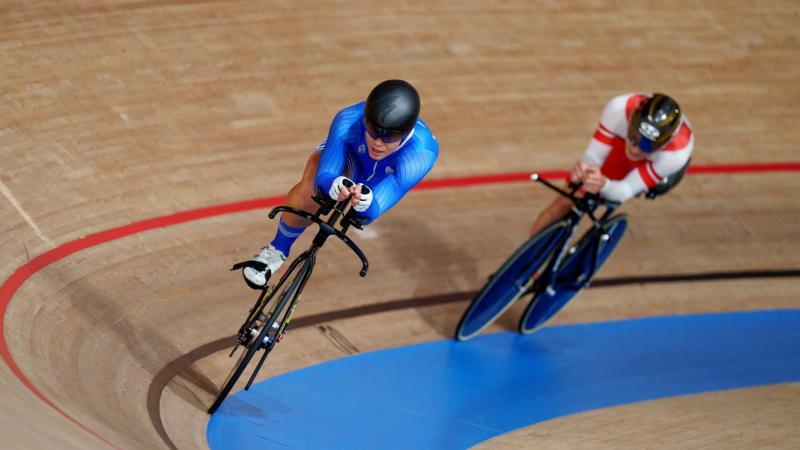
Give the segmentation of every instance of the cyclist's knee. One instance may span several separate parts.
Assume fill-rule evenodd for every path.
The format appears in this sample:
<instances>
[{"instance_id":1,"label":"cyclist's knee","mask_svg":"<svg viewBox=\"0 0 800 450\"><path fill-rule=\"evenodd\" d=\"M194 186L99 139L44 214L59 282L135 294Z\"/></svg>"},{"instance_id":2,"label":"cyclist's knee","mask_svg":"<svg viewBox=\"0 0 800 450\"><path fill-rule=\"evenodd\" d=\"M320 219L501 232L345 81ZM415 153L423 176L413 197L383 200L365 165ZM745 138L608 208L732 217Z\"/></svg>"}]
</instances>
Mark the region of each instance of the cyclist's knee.
<instances>
[{"instance_id":1,"label":"cyclist's knee","mask_svg":"<svg viewBox=\"0 0 800 450\"><path fill-rule=\"evenodd\" d=\"M573 205L572 201L568 198L560 195L557 195L548 207L547 206L549 213L559 216L557 218L567 213L571 209Z\"/></svg>"}]
</instances>

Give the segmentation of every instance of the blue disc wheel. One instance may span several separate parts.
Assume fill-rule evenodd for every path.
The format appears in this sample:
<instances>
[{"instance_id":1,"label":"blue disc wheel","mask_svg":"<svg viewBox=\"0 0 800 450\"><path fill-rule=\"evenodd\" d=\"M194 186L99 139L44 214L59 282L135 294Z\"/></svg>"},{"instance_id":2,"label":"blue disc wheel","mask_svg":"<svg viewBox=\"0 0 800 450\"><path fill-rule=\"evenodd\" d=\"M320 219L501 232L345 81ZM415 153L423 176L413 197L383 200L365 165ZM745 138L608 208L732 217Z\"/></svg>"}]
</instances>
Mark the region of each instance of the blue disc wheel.
<instances>
[{"instance_id":1,"label":"blue disc wheel","mask_svg":"<svg viewBox=\"0 0 800 450\"><path fill-rule=\"evenodd\" d=\"M455 338L460 341L470 339L489 325L519 298L530 286L532 274L541 267L556 247L564 235L569 231L565 222L561 221L551 225L540 232L527 241L491 276L486 284L476 295L462 317L457 328Z\"/></svg>"},{"instance_id":2,"label":"blue disc wheel","mask_svg":"<svg viewBox=\"0 0 800 450\"><path fill-rule=\"evenodd\" d=\"M519 331L524 334L529 334L539 329L548 320L561 310L583 287L587 286L589 282L610 255L626 231L628 222L627 215L621 214L613 217L607 221L605 227L609 239L604 241L600 238L600 234L590 230L581 238L566 257L557 274L553 285L542 289L535 295L523 314L519 326ZM593 272L590 258L597 254L597 259Z\"/></svg>"}]
</instances>

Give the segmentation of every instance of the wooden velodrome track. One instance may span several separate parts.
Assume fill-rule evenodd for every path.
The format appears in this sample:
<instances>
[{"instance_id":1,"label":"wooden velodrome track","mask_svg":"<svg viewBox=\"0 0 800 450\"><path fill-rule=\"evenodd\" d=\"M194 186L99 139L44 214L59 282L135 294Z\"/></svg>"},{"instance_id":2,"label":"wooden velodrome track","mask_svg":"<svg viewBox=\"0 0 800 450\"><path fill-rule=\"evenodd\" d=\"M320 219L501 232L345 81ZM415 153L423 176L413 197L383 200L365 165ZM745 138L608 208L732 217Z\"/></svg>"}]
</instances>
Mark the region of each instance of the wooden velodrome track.
<instances>
[{"instance_id":1,"label":"wooden velodrome track","mask_svg":"<svg viewBox=\"0 0 800 450\"><path fill-rule=\"evenodd\" d=\"M106 1L6 1L0 5L0 224L3 325L6 363L0 369L2 448L205 448L206 408L231 362L218 344L233 332L254 295L228 267L270 240L275 229L262 208L151 229L65 254L82 237L155 217L286 193L338 109L363 99L374 84L386 78L405 78L417 86L423 98L423 116L441 143L440 159L428 179L567 168L585 147L606 101L621 92L662 90L678 98L697 131L695 165L797 163L800 138L800 22L797 2L640 2L635 8L624 2L410 2ZM364 233L353 235L371 259L371 275L360 280L356 260L339 244L326 246L297 313L298 323L262 373L264 377L357 352L450 337L467 297L524 237L534 213L551 199L544 189L523 182L416 191ZM795 171L691 175L671 196L652 202L633 200L623 208L633 217L628 235L601 274L604 278L800 269L800 179ZM490 441L486 447L799 447L800 385L791 384L654 401L590 412L537 425ZM696 312L800 307L796 277L735 279L631 284L589 290L554 320L565 323ZM520 313L520 304L495 324L493 330L511 329ZM46 262L38 255L61 255Z\"/></svg>"}]
</instances>

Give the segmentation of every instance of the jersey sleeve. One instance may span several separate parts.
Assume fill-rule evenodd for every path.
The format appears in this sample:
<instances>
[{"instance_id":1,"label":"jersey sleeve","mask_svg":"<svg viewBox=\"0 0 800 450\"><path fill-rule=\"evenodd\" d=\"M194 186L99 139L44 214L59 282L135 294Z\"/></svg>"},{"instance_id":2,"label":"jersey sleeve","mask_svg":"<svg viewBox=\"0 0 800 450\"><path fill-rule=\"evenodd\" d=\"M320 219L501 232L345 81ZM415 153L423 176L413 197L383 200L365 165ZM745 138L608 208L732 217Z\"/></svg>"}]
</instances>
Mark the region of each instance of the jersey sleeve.
<instances>
[{"instance_id":1,"label":"jersey sleeve","mask_svg":"<svg viewBox=\"0 0 800 450\"><path fill-rule=\"evenodd\" d=\"M683 168L688 162L693 150L694 137L692 136L686 146L678 150L662 151L654 152L651 169L654 174L659 180L674 174Z\"/></svg>"},{"instance_id":2,"label":"jersey sleeve","mask_svg":"<svg viewBox=\"0 0 800 450\"><path fill-rule=\"evenodd\" d=\"M352 108L348 108L339 112L334 118L331 124L325 144L321 154L315 181L316 187L321 188L325 193L329 192L335 178L343 174L346 163L347 155L346 141L357 114Z\"/></svg>"},{"instance_id":3,"label":"jersey sleeve","mask_svg":"<svg viewBox=\"0 0 800 450\"><path fill-rule=\"evenodd\" d=\"M624 139L626 137L629 119L626 114L626 109L633 94L625 94L614 97L610 100L605 107L601 115L600 123L598 127L604 129L607 133Z\"/></svg>"},{"instance_id":4,"label":"jersey sleeve","mask_svg":"<svg viewBox=\"0 0 800 450\"><path fill-rule=\"evenodd\" d=\"M605 143L594 138L592 138L589 143L584 153L580 159L582 161L595 166L602 166L612 148L611 143Z\"/></svg>"},{"instance_id":5,"label":"jersey sleeve","mask_svg":"<svg viewBox=\"0 0 800 450\"><path fill-rule=\"evenodd\" d=\"M414 186L419 183L432 168L439 153L430 149L422 149L402 156L397 163L396 172L386 177L375 186L370 186L373 192L373 201L369 208L360 215L368 220L364 223L370 223L382 214L391 208Z\"/></svg>"},{"instance_id":6,"label":"jersey sleeve","mask_svg":"<svg viewBox=\"0 0 800 450\"><path fill-rule=\"evenodd\" d=\"M649 163L631 171L621 180L616 181L608 179L599 192L602 197L608 200L619 202L623 202L648 189L648 184L642 176L642 168L651 164Z\"/></svg>"},{"instance_id":7,"label":"jersey sleeve","mask_svg":"<svg viewBox=\"0 0 800 450\"><path fill-rule=\"evenodd\" d=\"M581 161L597 166L601 166L605 161L612 148L613 141L620 138L624 139L627 132L627 120L625 112L628 99L632 94L626 94L615 97L607 103L601 115L600 121L581 159Z\"/></svg>"},{"instance_id":8,"label":"jersey sleeve","mask_svg":"<svg viewBox=\"0 0 800 450\"><path fill-rule=\"evenodd\" d=\"M624 179L618 181L608 180L600 191L601 196L609 200L623 202L645 191L653 188L663 179L676 173L684 167L688 161L691 154L691 145L677 151L659 151L654 154L652 160L638 166L626 175Z\"/></svg>"}]
</instances>

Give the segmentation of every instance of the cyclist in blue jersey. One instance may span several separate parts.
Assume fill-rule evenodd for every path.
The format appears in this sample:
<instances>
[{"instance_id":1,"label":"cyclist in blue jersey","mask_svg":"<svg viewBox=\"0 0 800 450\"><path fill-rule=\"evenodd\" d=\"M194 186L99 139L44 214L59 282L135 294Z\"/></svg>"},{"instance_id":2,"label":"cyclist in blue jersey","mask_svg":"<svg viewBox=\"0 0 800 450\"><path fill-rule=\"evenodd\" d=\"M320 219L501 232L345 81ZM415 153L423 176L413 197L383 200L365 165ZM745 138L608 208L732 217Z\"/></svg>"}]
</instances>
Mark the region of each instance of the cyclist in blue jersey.
<instances>
[{"instance_id":1,"label":"cyclist in blue jersey","mask_svg":"<svg viewBox=\"0 0 800 450\"><path fill-rule=\"evenodd\" d=\"M319 188L333 199L342 200L351 195L350 203L368 225L392 207L431 170L438 156L438 143L424 122L419 118L420 98L413 85L401 80L386 80L377 85L370 93L367 100L341 110L334 118L326 138L309 158L301 180L288 191L286 205L309 211L315 210L317 206L311 198ZM292 245L310 223L301 217L284 213L280 220L275 237L268 246L263 247L253 259L267 265L263 272L248 266L242 270L248 286L258 289L264 288L271 274L276 273L288 255ZM361 184L370 187L370 194L361 195Z\"/></svg>"}]
</instances>

